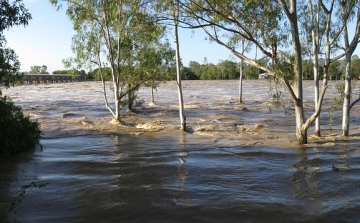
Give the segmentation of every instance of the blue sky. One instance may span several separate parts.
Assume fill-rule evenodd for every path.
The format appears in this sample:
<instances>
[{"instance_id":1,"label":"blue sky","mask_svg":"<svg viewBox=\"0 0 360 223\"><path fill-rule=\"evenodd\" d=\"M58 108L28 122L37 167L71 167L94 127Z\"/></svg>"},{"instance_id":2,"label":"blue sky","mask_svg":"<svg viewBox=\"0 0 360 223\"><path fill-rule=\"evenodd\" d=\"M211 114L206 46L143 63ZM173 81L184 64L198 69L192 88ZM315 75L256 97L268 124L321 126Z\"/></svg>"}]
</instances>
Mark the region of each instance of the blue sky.
<instances>
[{"instance_id":1,"label":"blue sky","mask_svg":"<svg viewBox=\"0 0 360 223\"><path fill-rule=\"evenodd\" d=\"M25 5L29 10L32 15L32 20L29 21L29 25L25 27L16 27L4 32L7 42L7 46L15 50L21 63L21 71L29 71L31 66L37 65L41 66L46 64L48 70L51 74L54 70L61 70L65 69L62 63L63 59L74 56L71 50L71 40L75 32L72 27L72 23L65 14L65 10L57 11L55 7L50 4L48 0L24 0ZM202 32L198 31L194 34L188 30L180 30L180 53L183 63L187 66L190 61L199 61L201 64L206 56L210 63L217 63L221 60L230 59L231 53L223 47L205 40L205 36ZM174 40L168 39L172 42Z\"/></svg>"},{"instance_id":2,"label":"blue sky","mask_svg":"<svg viewBox=\"0 0 360 223\"><path fill-rule=\"evenodd\" d=\"M51 74L54 70L61 70L65 69L61 60L74 56L71 50L71 41L72 37L75 33L72 27L72 23L67 17L64 10L57 11L54 6L51 5L48 0L24 0L25 5L29 10L32 15L32 19L27 27L16 27L4 32L7 40L7 46L15 50L21 63L21 71L29 71L31 66L37 65L41 66L46 64L48 70ZM202 64L205 56L209 63L217 63L221 60L231 59L232 55L227 49L215 43L210 43L205 38L206 35L200 30L194 33L190 30L186 30L180 29L180 54L184 65L187 66L190 61L197 61ZM354 54L360 55L360 45ZM174 40L170 39L171 43Z\"/></svg>"}]
</instances>

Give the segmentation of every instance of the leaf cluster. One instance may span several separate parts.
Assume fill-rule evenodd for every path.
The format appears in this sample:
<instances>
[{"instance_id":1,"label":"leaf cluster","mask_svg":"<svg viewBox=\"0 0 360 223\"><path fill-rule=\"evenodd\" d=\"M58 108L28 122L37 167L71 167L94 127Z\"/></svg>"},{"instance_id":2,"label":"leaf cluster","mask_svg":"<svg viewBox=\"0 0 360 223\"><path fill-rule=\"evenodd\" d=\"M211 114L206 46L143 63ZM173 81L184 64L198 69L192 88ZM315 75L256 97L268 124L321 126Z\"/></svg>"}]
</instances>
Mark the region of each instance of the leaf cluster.
<instances>
[{"instance_id":1,"label":"leaf cluster","mask_svg":"<svg viewBox=\"0 0 360 223\"><path fill-rule=\"evenodd\" d=\"M23 115L22 109L14 104L7 96L3 96L0 91L0 153L0 157L7 157L22 151L28 150L34 147L39 141L41 132L39 128L39 123L36 121L32 121L27 117Z\"/></svg>"},{"instance_id":2,"label":"leaf cluster","mask_svg":"<svg viewBox=\"0 0 360 223\"><path fill-rule=\"evenodd\" d=\"M32 19L31 15L25 7L22 1L23 0L15 0L12 2L7 1L9 0L0 0L0 45L1 47L4 40L3 31L10 28L14 26L24 25L24 26L28 25L28 21Z\"/></svg>"},{"instance_id":3,"label":"leaf cluster","mask_svg":"<svg viewBox=\"0 0 360 223\"><path fill-rule=\"evenodd\" d=\"M14 85L15 84L20 82L22 78L22 76L19 72L20 68L20 63L17 56L13 50L9 48L4 47L0 47L0 84L2 84L8 87L12 84Z\"/></svg>"}]
</instances>

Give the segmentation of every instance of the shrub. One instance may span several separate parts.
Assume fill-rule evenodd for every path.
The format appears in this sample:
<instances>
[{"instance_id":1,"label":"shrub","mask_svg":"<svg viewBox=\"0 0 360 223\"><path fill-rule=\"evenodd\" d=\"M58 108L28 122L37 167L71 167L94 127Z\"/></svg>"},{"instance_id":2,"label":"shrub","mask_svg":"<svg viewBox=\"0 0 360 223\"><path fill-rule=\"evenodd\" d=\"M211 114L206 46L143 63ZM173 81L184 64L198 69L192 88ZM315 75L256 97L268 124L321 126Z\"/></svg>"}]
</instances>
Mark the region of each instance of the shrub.
<instances>
[{"instance_id":1,"label":"shrub","mask_svg":"<svg viewBox=\"0 0 360 223\"><path fill-rule=\"evenodd\" d=\"M41 132L39 128L39 123L36 121L31 121L29 117L25 117L20 107L14 105L10 98L2 95L0 90L0 157L7 157L21 151L27 150L34 147L39 141Z\"/></svg>"}]
</instances>

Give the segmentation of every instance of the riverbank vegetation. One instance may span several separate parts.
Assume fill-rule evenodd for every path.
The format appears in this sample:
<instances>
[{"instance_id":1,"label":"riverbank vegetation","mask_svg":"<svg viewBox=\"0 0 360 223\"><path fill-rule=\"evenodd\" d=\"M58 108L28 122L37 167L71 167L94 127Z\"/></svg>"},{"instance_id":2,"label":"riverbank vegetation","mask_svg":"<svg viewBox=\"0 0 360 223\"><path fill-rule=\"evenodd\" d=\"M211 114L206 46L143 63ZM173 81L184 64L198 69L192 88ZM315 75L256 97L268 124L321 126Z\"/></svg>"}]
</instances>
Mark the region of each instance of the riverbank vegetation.
<instances>
[{"instance_id":1,"label":"riverbank vegetation","mask_svg":"<svg viewBox=\"0 0 360 223\"><path fill-rule=\"evenodd\" d=\"M3 96L0 88L0 157L7 157L24 150L34 147L39 141L41 132L40 133L39 125L36 121L32 121L22 113L22 109L14 104L9 97ZM22 25L26 26L31 18L31 15L25 7L22 1L9 2L8 0L1 0L0 9L0 16L1 20L0 31L0 86L8 87L20 82L21 78L20 69L20 63L17 56L13 50L6 47L6 40L3 31L12 27Z\"/></svg>"}]
</instances>

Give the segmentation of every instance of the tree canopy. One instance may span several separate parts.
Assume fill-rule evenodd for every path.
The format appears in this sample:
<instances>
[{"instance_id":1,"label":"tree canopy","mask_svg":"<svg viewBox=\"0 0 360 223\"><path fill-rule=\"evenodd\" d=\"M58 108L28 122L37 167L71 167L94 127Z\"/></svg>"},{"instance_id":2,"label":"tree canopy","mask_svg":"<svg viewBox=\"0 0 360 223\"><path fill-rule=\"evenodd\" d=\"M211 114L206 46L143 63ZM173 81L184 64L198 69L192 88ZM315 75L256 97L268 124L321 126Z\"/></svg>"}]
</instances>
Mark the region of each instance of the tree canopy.
<instances>
[{"instance_id":1,"label":"tree canopy","mask_svg":"<svg viewBox=\"0 0 360 223\"><path fill-rule=\"evenodd\" d=\"M31 15L25 7L22 0L17 0L10 2L7 0L0 0L0 84L7 86L14 84L20 81L21 76L19 72L20 68L20 63L17 56L13 50L6 47L6 39L3 33L5 30L9 29L14 26L24 25L24 26L28 25L28 21L32 18Z\"/></svg>"}]
</instances>

